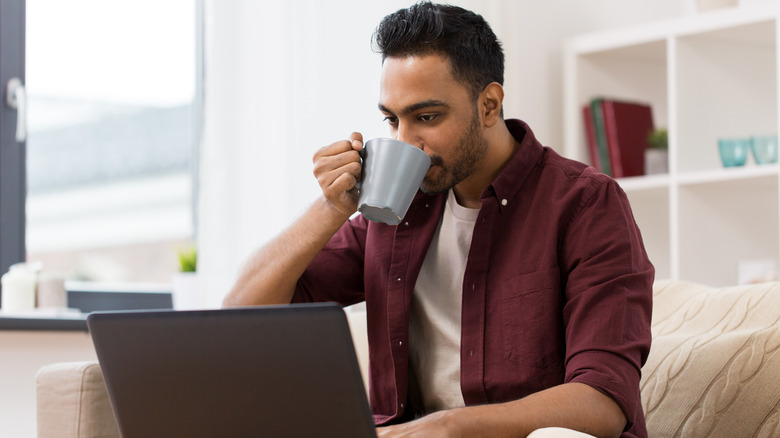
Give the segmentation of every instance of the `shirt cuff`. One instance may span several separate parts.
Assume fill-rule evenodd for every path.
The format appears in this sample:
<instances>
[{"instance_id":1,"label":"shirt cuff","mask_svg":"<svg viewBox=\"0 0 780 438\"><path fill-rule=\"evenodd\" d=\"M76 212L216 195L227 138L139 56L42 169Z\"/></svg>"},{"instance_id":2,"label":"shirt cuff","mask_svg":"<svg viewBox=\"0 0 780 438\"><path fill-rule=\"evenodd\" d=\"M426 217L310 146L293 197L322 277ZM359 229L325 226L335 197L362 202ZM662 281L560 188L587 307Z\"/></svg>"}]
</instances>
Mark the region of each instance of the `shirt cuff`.
<instances>
[{"instance_id":1,"label":"shirt cuff","mask_svg":"<svg viewBox=\"0 0 780 438\"><path fill-rule=\"evenodd\" d=\"M581 353L571 358L566 367L566 383L573 382L586 384L613 399L623 411L627 421L625 430L629 430L637 420L641 420L643 416L639 386L641 371L628 361L615 354L602 351L591 351Z\"/></svg>"}]
</instances>

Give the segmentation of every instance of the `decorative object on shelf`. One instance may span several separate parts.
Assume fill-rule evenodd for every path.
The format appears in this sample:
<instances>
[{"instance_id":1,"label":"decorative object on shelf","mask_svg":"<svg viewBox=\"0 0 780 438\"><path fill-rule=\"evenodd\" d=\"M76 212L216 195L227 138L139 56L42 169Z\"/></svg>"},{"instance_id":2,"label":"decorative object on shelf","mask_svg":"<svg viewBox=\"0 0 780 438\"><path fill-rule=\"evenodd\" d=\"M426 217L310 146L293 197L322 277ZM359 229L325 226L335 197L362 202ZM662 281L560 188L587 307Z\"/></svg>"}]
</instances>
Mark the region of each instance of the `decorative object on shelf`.
<instances>
[{"instance_id":1,"label":"decorative object on shelf","mask_svg":"<svg viewBox=\"0 0 780 438\"><path fill-rule=\"evenodd\" d=\"M645 175L664 174L668 173L668 133L666 128L659 128L653 130L648 136L647 142L649 147L645 151Z\"/></svg>"},{"instance_id":2,"label":"decorative object on shelf","mask_svg":"<svg viewBox=\"0 0 780 438\"><path fill-rule=\"evenodd\" d=\"M652 110L649 104L644 103L601 98L594 98L589 105L582 108L592 163L597 169L606 174L617 178L643 175L645 171L645 151L648 145L647 140L648 136L654 129Z\"/></svg>"},{"instance_id":3,"label":"decorative object on shelf","mask_svg":"<svg viewBox=\"0 0 780 438\"><path fill-rule=\"evenodd\" d=\"M756 164L769 164L778 162L778 137L775 135L771 136L755 136L751 138L751 146Z\"/></svg>"},{"instance_id":4,"label":"decorative object on shelf","mask_svg":"<svg viewBox=\"0 0 780 438\"><path fill-rule=\"evenodd\" d=\"M718 142L719 151L721 160L724 167L734 167L743 166L747 159L749 152L751 143L750 139L736 138L730 138L728 139L719 139Z\"/></svg>"},{"instance_id":5,"label":"decorative object on shelf","mask_svg":"<svg viewBox=\"0 0 780 438\"><path fill-rule=\"evenodd\" d=\"M180 268L180 272L174 274L172 280L172 296L173 308L176 310L189 310L199 308L199 297L197 289L197 249L193 246L188 248L180 250L178 256Z\"/></svg>"}]
</instances>

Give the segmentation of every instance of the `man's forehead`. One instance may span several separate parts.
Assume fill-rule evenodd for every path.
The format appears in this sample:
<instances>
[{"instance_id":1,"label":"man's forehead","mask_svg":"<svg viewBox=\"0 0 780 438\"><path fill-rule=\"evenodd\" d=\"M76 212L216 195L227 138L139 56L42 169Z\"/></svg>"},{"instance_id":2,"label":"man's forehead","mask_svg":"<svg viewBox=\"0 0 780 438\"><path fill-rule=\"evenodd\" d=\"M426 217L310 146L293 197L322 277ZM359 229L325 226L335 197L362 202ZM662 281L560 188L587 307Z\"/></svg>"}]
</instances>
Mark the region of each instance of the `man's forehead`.
<instances>
[{"instance_id":1,"label":"man's forehead","mask_svg":"<svg viewBox=\"0 0 780 438\"><path fill-rule=\"evenodd\" d=\"M382 81L386 78L401 75L414 75L419 76L436 75L441 79L454 79L452 74L450 61L445 57L437 54L427 54L423 55L412 55L400 57L387 57L383 60L382 67Z\"/></svg>"},{"instance_id":2,"label":"man's forehead","mask_svg":"<svg viewBox=\"0 0 780 438\"><path fill-rule=\"evenodd\" d=\"M393 112L398 112L411 106L426 102L431 106L436 102L440 105L447 105L450 100L460 94L467 92L465 86L454 79L451 73L449 62L444 58L438 55L421 55L423 56L389 57L384 60L380 84L380 97L379 106Z\"/></svg>"}]
</instances>

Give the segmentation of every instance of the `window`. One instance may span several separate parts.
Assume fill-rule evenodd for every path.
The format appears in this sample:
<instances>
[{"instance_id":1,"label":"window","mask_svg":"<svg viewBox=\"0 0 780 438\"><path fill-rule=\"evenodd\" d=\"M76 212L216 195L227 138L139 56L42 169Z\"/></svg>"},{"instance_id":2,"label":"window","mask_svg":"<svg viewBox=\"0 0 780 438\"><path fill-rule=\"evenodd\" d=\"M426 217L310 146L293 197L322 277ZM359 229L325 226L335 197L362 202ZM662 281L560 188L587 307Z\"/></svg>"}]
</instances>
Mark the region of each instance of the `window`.
<instances>
[{"instance_id":1,"label":"window","mask_svg":"<svg viewBox=\"0 0 780 438\"><path fill-rule=\"evenodd\" d=\"M176 251L194 241L197 164L202 94L202 0L113 0L26 0L26 79L28 128L26 162L26 259L42 262L45 270L80 280L167 282L177 265ZM3 190L19 193L25 190L20 187L2 180ZM3 124L0 134L5 142L8 137ZM3 204L2 211L13 210Z\"/></svg>"},{"instance_id":2,"label":"window","mask_svg":"<svg viewBox=\"0 0 780 438\"><path fill-rule=\"evenodd\" d=\"M24 205L25 201L25 157L23 144L16 142L16 110L9 107L6 101L6 86L13 78L24 79L24 0L5 0L0 2L0 89L3 93L3 98L0 104L0 273L6 272L10 265L24 259L25 249L24 239L25 229Z\"/></svg>"}]
</instances>

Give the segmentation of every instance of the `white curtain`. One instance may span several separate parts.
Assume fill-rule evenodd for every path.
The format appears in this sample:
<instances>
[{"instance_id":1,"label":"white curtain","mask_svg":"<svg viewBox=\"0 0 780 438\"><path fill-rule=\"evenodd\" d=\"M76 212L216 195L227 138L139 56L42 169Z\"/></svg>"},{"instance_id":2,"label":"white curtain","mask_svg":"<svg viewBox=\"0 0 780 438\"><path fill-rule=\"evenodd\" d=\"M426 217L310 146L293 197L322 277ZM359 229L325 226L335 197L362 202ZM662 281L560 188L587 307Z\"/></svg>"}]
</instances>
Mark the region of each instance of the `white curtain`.
<instances>
[{"instance_id":1,"label":"white curtain","mask_svg":"<svg viewBox=\"0 0 780 438\"><path fill-rule=\"evenodd\" d=\"M369 138L388 134L377 107L380 56L370 51L370 38L381 17L413 2L394 0L302 0L268 1L242 0L206 0L205 126L201 157L200 203L198 236L200 289L204 306L216 307L229 289L243 260L251 251L282 230L320 193L311 172L311 157L317 149L358 130ZM540 139L553 146L561 142L561 43L566 37L585 31L680 14L680 0L522 0L472 0L451 2L483 14L503 42L507 59L505 111L506 117L519 117L529 122Z\"/></svg>"},{"instance_id":2,"label":"white curtain","mask_svg":"<svg viewBox=\"0 0 780 438\"><path fill-rule=\"evenodd\" d=\"M370 36L381 17L403 5L355 0L328 1L306 0L264 2L215 0L206 3L205 127L201 158L200 204L198 237L200 289L206 305L217 306L229 288L242 262L252 250L279 232L318 195L318 187L311 173L311 158L316 149L361 130L366 136L380 136L386 133L376 108L380 59L370 49Z\"/></svg>"}]
</instances>

